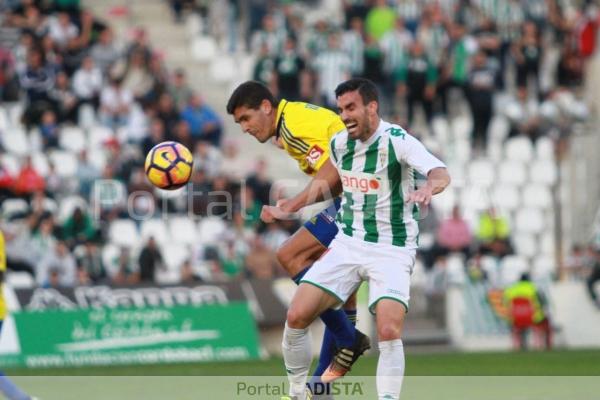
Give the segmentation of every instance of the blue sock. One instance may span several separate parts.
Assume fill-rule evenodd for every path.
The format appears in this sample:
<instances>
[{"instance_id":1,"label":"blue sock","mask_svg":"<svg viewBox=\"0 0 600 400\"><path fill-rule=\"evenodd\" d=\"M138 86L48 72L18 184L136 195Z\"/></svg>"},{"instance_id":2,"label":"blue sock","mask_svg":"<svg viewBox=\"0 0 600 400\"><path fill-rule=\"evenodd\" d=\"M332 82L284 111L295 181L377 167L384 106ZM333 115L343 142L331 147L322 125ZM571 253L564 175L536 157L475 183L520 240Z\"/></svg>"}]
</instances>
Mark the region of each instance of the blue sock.
<instances>
[{"instance_id":1,"label":"blue sock","mask_svg":"<svg viewBox=\"0 0 600 400\"><path fill-rule=\"evenodd\" d=\"M23 392L11 381L2 373L0 371L0 392L3 393L6 398L10 400L30 400L30 396L29 396Z\"/></svg>"},{"instance_id":2,"label":"blue sock","mask_svg":"<svg viewBox=\"0 0 600 400\"><path fill-rule=\"evenodd\" d=\"M349 320L344 311L340 309L337 310L329 309L322 313L320 317L323 322L334 338L334 343L339 347L352 347L355 340L355 328Z\"/></svg>"},{"instance_id":3,"label":"blue sock","mask_svg":"<svg viewBox=\"0 0 600 400\"><path fill-rule=\"evenodd\" d=\"M330 385L322 383L321 376L330 364L333 357L335 346L335 338L331 331L326 326L323 338L319 359L319 361L311 379L310 380L309 385L313 394L317 395L330 394ZM345 315L352 325L356 326L356 320L357 310L344 310Z\"/></svg>"},{"instance_id":4,"label":"blue sock","mask_svg":"<svg viewBox=\"0 0 600 400\"><path fill-rule=\"evenodd\" d=\"M308 271L310 267L307 267L305 268L297 274L291 278L297 285L299 285L301 280L307 272Z\"/></svg>"}]
</instances>

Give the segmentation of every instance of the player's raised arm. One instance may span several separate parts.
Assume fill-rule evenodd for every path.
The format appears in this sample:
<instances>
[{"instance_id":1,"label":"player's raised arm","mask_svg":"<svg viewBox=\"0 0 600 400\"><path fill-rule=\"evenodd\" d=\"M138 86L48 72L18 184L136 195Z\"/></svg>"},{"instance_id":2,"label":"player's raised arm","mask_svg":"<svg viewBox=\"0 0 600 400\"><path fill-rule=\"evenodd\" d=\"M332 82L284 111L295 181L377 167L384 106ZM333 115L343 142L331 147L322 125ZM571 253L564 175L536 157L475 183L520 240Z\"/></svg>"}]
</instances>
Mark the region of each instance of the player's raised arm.
<instances>
[{"instance_id":1,"label":"player's raised arm","mask_svg":"<svg viewBox=\"0 0 600 400\"><path fill-rule=\"evenodd\" d=\"M304 189L295 196L289 199L280 200L276 206L263 206L261 214L261 219L265 222L269 223L277 219L284 219L289 217L302 208L318 202L337 197L342 191L341 179L335 166L330 159L324 163L317 173Z\"/></svg>"},{"instance_id":2,"label":"player's raised arm","mask_svg":"<svg viewBox=\"0 0 600 400\"><path fill-rule=\"evenodd\" d=\"M432 196L442 192L450 183L450 177L446 168L444 167L436 167L427 173L427 181L425 185L419 189L409 194L406 201L411 202L420 203L424 205L429 205Z\"/></svg>"}]
</instances>

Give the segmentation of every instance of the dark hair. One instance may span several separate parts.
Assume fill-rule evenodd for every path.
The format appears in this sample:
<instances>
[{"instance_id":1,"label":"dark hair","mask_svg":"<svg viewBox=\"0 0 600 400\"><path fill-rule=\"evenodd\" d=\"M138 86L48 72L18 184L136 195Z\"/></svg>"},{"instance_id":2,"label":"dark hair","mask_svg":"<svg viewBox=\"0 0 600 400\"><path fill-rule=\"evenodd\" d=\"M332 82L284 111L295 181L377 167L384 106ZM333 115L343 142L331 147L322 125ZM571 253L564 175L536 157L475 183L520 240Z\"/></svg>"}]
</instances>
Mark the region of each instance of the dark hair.
<instances>
[{"instance_id":1,"label":"dark hair","mask_svg":"<svg viewBox=\"0 0 600 400\"><path fill-rule=\"evenodd\" d=\"M263 100L268 100L275 108L278 104L278 102L268 88L263 84L257 81L248 81L239 85L233 92L228 101L226 108L228 114L233 114L235 110L239 107L245 106L252 109L258 109Z\"/></svg>"},{"instance_id":2,"label":"dark hair","mask_svg":"<svg viewBox=\"0 0 600 400\"><path fill-rule=\"evenodd\" d=\"M358 90L363 102L365 105L373 101L379 103L379 98L377 89L375 85L371 80L363 78L353 78L344 82L343 82L336 87L335 92L336 98L341 96L346 93Z\"/></svg>"}]
</instances>

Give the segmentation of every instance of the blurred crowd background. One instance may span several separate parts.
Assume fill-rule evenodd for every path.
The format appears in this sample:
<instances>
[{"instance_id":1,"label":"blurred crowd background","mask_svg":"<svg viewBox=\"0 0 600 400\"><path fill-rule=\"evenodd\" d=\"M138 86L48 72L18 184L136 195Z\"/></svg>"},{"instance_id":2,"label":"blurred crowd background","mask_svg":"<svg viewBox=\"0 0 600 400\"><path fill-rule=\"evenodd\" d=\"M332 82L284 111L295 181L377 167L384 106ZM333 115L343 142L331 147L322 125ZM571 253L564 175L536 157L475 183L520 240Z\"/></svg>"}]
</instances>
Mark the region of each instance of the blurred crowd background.
<instances>
[{"instance_id":1,"label":"blurred crowd background","mask_svg":"<svg viewBox=\"0 0 600 400\"><path fill-rule=\"evenodd\" d=\"M253 79L266 83L280 99L309 101L335 110L334 88L342 81L356 75L372 79L381 90L381 117L400 124L449 164L454 187L423 213L421 243L416 279L433 293L443 290L455 278L489 282L492 286L506 286L527 270L538 280L569 276L575 279L597 279L600 256L594 242L577 244L571 257L562 254L557 213L558 164L568 148L572 131L587 124L592 115L585 92L589 61L596 55L599 15L594 1L560 0L396 0L230 1L170 0L173 25L188 25L192 43L189 60L242 54L252 61L246 77L234 68L231 81ZM0 3L0 160L0 198L8 264L14 284L53 287L108 283L114 284L199 282L284 276L274 252L299 226L301 220L265 225L259 221L260 208L287 194L275 184L268 171L271 147L248 162L238 128L225 121L224 105L212 108L206 94L191 89L189 71L171 66L165 49L153 46L144 27L131 26L126 36L116 36L109 19L127 16L127 5L111 7L108 18L95 15L77 0L5 0ZM174 193L156 190L146 181L142 165L147 151L164 140L177 140L194 151L194 172L190 186Z\"/></svg>"}]
</instances>

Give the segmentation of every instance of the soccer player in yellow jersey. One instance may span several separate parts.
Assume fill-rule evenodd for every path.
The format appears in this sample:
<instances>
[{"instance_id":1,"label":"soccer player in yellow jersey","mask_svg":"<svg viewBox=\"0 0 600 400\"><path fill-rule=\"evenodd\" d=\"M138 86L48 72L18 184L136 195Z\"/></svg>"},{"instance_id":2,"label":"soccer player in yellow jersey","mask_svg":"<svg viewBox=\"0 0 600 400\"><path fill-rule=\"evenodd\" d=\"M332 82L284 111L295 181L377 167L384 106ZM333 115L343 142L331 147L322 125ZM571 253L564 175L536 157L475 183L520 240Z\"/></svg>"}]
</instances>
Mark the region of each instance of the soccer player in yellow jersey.
<instances>
[{"instance_id":1,"label":"soccer player in yellow jersey","mask_svg":"<svg viewBox=\"0 0 600 400\"><path fill-rule=\"evenodd\" d=\"M283 99L278 102L266 86L256 81L248 81L237 87L231 95L227 105L227 111L241 127L244 132L254 136L260 143L265 143L275 138L289 155L296 160L301 170L315 179L319 179L319 175L327 173L327 169L335 169L332 163L326 162L329 158L329 141L336 134L346 129L344 124L338 115L327 109L303 102L290 102ZM277 253L278 260L297 285L309 268L326 250L338 231L334 220L340 203L339 198L334 204L309 221L281 246ZM320 316L326 326L318 365L313 374L312 390L318 392L323 390L318 379L331 362L335 348L344 349L357 356L361 354L370 347L369 339L363 334L355 329L350 321L356 319L356 300L353 296L346 304L343 311L330 309ZM278 208L264 205L261 217L266 223L274 221Z\"/></svg>"},{"instance_id":2,"label":"soccer player in yellow jersey","mask_svg":"<svg viewBox=\"0 0 600 400\"><path fill-rule=\"evenodd\" d=\"M6 257L4 236L0 230L0 333L1 333L4 320L7 314L7 307L4 299L3 286L4 276L6 272ZM0 393L1 391L8 400L35 400L33 398L23 392L17 387L0 371Z\"/></svg>"}]
</instances>

